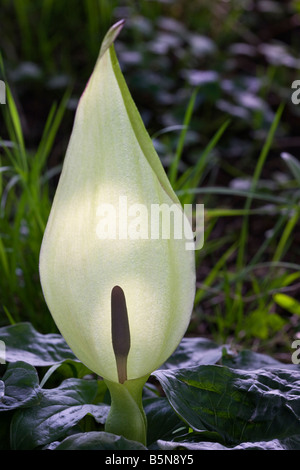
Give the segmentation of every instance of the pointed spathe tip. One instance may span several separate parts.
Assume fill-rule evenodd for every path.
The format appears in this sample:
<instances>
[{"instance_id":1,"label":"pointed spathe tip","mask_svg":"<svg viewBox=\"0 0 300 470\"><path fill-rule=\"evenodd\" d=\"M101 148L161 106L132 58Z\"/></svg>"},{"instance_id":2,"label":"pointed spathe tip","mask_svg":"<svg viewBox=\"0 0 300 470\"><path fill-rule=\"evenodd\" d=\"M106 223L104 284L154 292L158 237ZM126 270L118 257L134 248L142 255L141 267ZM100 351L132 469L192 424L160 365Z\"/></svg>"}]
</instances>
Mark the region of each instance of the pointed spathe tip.
<instances>
[{"instance_id":1,"label":"pointed spathe tip","mask_svg":"<svg viewBox=\"0 0 300 470\"><path fill-rule=\"evenodd\" d=\"M110 28L103 39L100 51L99 58L101 58L114 42L120 33L125 23L125 19L121 19Z\"/></svg>"},{"instance_id":2,"label":"pointed spathe tip","mask_svg":"<svg viewBox=\"0 0 300 470\"><path fill-rule=\"evenodd\" d=\"M126 21L125 19L122 19L120 20L111 27L111 29L118 29L118 31L120 27L120 31L124 25Z\"/></svg>"}]
</instances>

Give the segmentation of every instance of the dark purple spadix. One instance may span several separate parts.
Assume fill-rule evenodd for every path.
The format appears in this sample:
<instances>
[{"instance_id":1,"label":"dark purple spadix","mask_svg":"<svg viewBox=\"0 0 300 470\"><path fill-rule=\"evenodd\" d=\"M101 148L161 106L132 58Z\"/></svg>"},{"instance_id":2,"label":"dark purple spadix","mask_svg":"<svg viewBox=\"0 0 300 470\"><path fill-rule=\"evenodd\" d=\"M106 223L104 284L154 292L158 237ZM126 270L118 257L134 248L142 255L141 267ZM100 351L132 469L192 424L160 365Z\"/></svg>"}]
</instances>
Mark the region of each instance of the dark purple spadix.
<instances>
[{"instance_id":1,"label":"dark purple spadix","mask_svg":"<svg viewBox=\"0 0 300 470\"><path fill-rule=\"evenodd\" d=\"M130 348L130 333L127 309L125 295L123 289L118 286L114 286L111 293L111 325L112 343L116 361L119 383L124 383L127 379L127 358Z\"/></svg>"}]
</instances>

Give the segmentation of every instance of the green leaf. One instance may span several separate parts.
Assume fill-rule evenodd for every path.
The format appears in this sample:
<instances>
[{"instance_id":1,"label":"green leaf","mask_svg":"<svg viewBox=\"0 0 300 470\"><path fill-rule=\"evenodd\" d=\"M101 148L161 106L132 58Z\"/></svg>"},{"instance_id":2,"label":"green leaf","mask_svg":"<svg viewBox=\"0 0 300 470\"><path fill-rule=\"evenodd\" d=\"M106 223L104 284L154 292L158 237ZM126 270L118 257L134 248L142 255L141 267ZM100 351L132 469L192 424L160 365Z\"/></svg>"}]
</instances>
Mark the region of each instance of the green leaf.
<instances>
[{"instance_id":1,"label":"green leaf","mask_svg":"<svg viewBox=\"0 0 300 470\"><path fill-rule=\"evenodd\" d=\"M174 187L176 183L179 163L182 155L184 145L187 132L192 116L197 96L199 91L198 87L194 89L194 90L190 99L185 115L181 133L180 134L179 141L177 147L175 156L169 170L169 176L171 185Z\"/></svg>"},{"instance_id":2,"label":"green leaf","mask_svg":"<svg viewBox=\"0 0 300 470\"><path fill-rule=\"evenodd\" d=\"M90 375L93 373L85 365L78 361L70 360L68 359L64 361L55 364L48 369L41 380L40 386L44 389L45 384L51 379L53 374L55 376L54 380L56 380L59 373L60 380L72 377L77 378L83 378L88 375ZM46 388L51 388L48 384Z\"/></svg>"},{"instance_id":3,"label":"green leaf","mask_svg":"<svg viewBox=\"0 0 300 470\"><path fill-rule=\"evenodd\" d=\"M0 382L0 412L12 410L20 407L31 406L34 404L38 403L41 395L41 390L39 386L39 379L35 368L24 362L20 361L12 364L9 364Z\"/></svg>"},{"instance_id":4,"label":"green leaf","mask_svg":"<svg viewBox=\"0 0 300 470\"><path fill-rule=\"evenodd\" d=\"M281 307L293 314L300 315L300 304L297 300L292 297L282 293L278 293L273 296L274 301Z\"/></svg>"},{"instance_id":5,"label":"green leaf","mask_svg":"<svg viewBox=\"0 0 300 470\"><path fill-rule=\"evenodd\" d=\"M258 309L252 311L247 317L244 321L244 328L252 337L256 337L262 339L267 339L276 332L281 330L286 323L284 319L275 313L271 313L266 309Z\"/></svg>"},{"instance_id":6,"label":"green leaf","mask_svg":"<svg viewBox=\"0 0 300 470\"><path fill-rule=\"evenodd\" d=\"M14 415L11 425L11 444L13 449L24 450L29 450L40 446L44 446L52 442L66 437L69 431L83 418L88 414L92 415L98 423L104 424L109 410L109 406L104 404L93 404L98 392L98 385L96 380L67 379L57 388L43 390L38 404L27 409L20 410Z\"/></svg>"},{"instance_id":7,"label":"green leaf","mask_svg":"<svg viewBox=\"0 0 300 470\"><path fill-rule=\"evenodd\" d=\"M267 355L249 350L241 350L238 354L230 355L225 355L222 360L222 364L234 369L249 370L253 370L262 368L267 369L273 368L274 369L292 369L299 370L298 365L282 363L268 355Z\"/></svg>"},{"instance_id":8,"label":"green leaf","mask_svg":"<svg viewBox=\"0 0 300 470\"><path fill-rule=\"evenodd\" d=\"M6 358L6 362L24 361L33 366L49 366L63 361L67 359L77 360L75 356L63 338L60 334L42 334L36 331L30 323L24 322L0 328L0 340L4 341L5 345Z\"/></svg>"},{"instance_id":9,"label":"green leaf","mask_svg":"<svg viewBox=\"0 0 300 470\"><path fill-rule=\"evenodd\" d=\"M155 442L159 439L167 439L172 440L175 434L178 429L182 428L183 424L182 422L176 414L166 398L162 397L163 398L154 398L148 399L143 401L144 408L147 418L148 427L147 440L148 445Z\"/></svg>"},{"instance_id":10,"label":"green leaf","mask_svg":"<svg viewBox=\"0 0 300 470\"><path fill-rule=\"evenodd\" d=\"M203 364L216 364L221 359L225 350L229 353L230 349L229 346L222 346L206 338L192 337L183 338L183 339L173 354L163 365L160 369L166 369L183 368Z\"/></svg>"},{"instance_id":11,"label":"green leaf","mask_svg":"<svg viewBox=\"0 0 300 470\"><path fill-rule=\"evenodd\" d=\"M169 401L176 412L192 429L200 433L204 431L216 432L219 437L218 441L226 445L233 445L245 442L256 442L262 440L284 439L300 434L299 428L300 412L300 371L291 371L280 369L246 371L230 369L224 366L212 365L204 365L184 370L158 370L153 374L159 381Z\"/></svg>"},{"instance_id":12,"label":"green leaf","mask_svg":"<svg viewBox=\"0 0 300 470\"><path fill-rule=\"evenodd\" d=\"M194 442L186 440L186 441L175 442L165 441L162 440L158 441L158 447L163 450L170 450L185 449L194 451L203 450L300 450L300 440L299 436L295 436L287 439L280 440L276 439L268 441L252 442L248 442L242 443L236 446L225 446L219 443L215 442L208 442L204 441Z\"/></svg>"},{"instance_id":13,"label":"green leaf","mask_svg":"<svg viewBox=\"0 0 300 470\"><path fill-rule=\"evenodd\" d=\"M128 440L120 436L115 435L110 433L102 432L94 432L83 433L79 433L75 435L68 437L58 445L55 449L58 450L147 450L141 443L133 441Z\"/></svg>"},{"instance_id":14,"label":"green leaf","mask_svg":"<svg viewBox=\"0 0 300 470\"><path fill-rule=\"evenodd\" d=\"M285 162L293 175L295 178L298 184L300 184L300 164L298 160L295 157L288 153L284 152L281 155L281 157Z\"/></svg>"}]
</instances>

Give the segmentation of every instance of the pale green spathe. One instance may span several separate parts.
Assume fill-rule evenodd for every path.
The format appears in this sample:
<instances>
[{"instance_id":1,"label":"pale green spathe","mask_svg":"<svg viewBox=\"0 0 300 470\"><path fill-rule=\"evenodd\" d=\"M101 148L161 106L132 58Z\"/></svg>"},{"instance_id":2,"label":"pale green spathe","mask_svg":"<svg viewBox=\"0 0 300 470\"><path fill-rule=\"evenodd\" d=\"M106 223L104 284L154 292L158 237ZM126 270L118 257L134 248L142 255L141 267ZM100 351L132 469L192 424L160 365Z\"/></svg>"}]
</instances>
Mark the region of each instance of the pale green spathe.
<instances>
[{"instance_id":1,"label":"pale green spathe","mask_svg":"<svg viewBox=\"0 0 300 470\"><path fill-rule=\"evenodd\" d=\"M113 382L118 382L116 362L112 346L110 300L112 288L116 285L121 286L125 294L128 312L131 344L127 364L128 380L144 377L160 366L172 353L179 343L188 326L192 310L195 290L195 269L194 252L185 250L186 240L139 240L125 239L101 240L97 234L99 219L98 207L104 203L118 207L120 196L126 196L128 205L140 203L150 208L151 204L173 204L178 202L130 95L119 67L112 43L113 38L105 42L92 75L80 100L62 172L45 232L40 255L40 276L44 295L50 311L59 329L69 345L80 360L96 373Z\"/></svg>"}]
</instances>

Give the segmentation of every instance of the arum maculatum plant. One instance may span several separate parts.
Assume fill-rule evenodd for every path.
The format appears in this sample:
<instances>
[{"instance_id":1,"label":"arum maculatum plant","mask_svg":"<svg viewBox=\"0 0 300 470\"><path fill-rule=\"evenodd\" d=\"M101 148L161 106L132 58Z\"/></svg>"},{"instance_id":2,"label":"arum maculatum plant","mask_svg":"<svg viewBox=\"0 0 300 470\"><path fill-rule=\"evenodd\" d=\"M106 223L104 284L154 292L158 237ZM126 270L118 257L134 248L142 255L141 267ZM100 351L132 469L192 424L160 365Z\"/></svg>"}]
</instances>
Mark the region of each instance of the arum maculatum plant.
<instances>
[{"instance_id":1,"label":"arum maculatum plant","mask_svg":"<svg viewBox=\"0 0 300 470\"><path fill-rule=\"evenodd\" d=\"M146 419L142 404L142 390L151 373L164 363L177 347L188 327L193 306L195 287L195 271L194 250L186 250L186 239L177 238L101 237L98 232L99 208L104 203L117 208L121 197L126 196L127 205L141 204L148 209L153 204L180 205L172 188L130 94L120 69L113 44L124 24L121 20L110 29L104 39L96 65L79 103L61 175L44 235L40 256L40 278L46 302L58 328L78 358L89 368L105 380L111 395L111 407L105 430L131 439L146 443Z\"/></svg>"}]
</instances>

